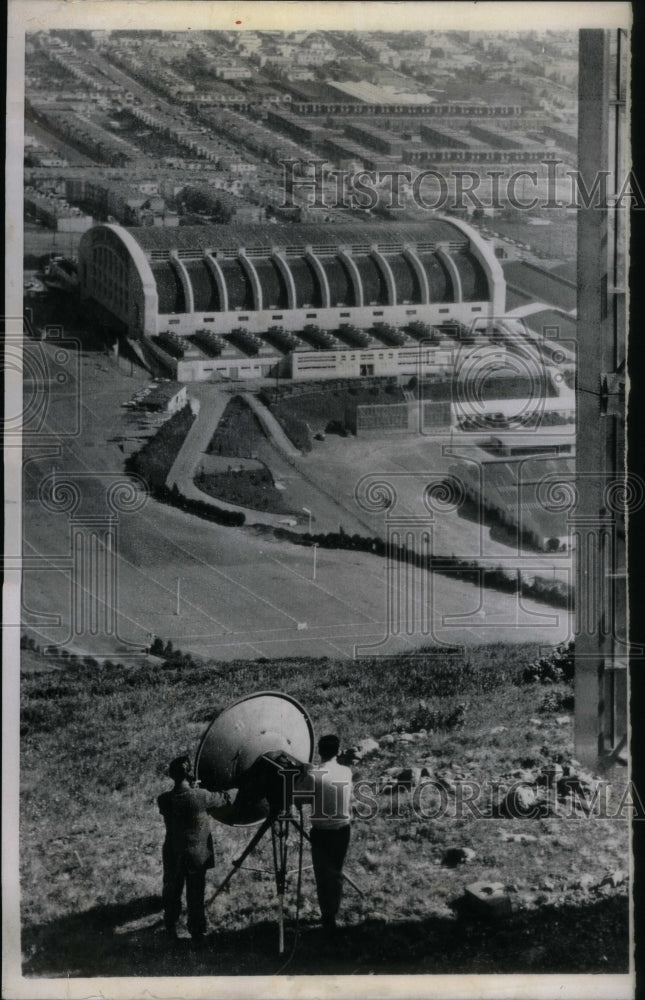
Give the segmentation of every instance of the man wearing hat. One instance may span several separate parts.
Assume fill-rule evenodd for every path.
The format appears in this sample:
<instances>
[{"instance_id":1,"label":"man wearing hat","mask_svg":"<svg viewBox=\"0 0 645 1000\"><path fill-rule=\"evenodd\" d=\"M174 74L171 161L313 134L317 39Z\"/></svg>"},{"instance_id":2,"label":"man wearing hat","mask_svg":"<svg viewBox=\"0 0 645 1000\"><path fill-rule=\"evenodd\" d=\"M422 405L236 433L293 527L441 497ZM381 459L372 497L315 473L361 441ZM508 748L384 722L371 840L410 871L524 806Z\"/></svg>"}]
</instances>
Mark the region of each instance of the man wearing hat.
<instances>
[{"instance_id":1,"label":"man wearing hat","mask_svg":"<svg viewBox=\"0 0 645 1000\"><path fill-rule=\"evenodd\" d=\"M214 866L214 851L208 811L228 803L228 796L193 787L194 779L189 756L180 756L169 764L168 775L174 782L174 788L158 796L158 805L165 822L166 835L163 847L163 902L165 928L172 938L176 938L176 924L181 912L183 888L186 884L188 929L195 944L202 942L206 931L204 900L206 871Z\"/></svg>"},{"instance_id":2,"label":"man wearing hat","mask_svg":"<svg viewBox=\"0 0 645 1000\"><path fill-rule=\"evenodd\" d=\"M318 745L320 763L316 768L306 764L301 778L295 783L298 789L297 798L312 804L310 838L314 871L323 927L328 936L333 937L337 934L336 919L342 897L343 867L350 840L350 803L352 787L352 771L337 760L340 744L338 736L330 734L320 738Z\"/></svg>"}]
</instances>

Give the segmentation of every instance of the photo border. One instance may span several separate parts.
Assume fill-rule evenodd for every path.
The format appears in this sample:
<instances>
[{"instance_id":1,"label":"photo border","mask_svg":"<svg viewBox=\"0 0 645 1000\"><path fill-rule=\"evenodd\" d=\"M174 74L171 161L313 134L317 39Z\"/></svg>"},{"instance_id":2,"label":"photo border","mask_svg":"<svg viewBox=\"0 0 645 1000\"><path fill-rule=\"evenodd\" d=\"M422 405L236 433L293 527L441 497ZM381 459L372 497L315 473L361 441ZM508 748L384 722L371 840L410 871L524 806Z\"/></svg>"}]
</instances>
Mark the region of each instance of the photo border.
<instances>
[{"instance_id":1,"label":"photo border","mask_svg":"<svg viewBox=\"0 0 645 1000\"><path fill-rule=\"evenodd\" d=\"M6 229L6 316L22 316L22 246L24 55L25 32L32 30L112 27L177 30L298 30L396 30L455 30L467 24L469 30L525 30L629 27L632 18L629 3L374 3L236 2L229 0L150 0L134 3L121 0L79 0L73 4L55 0L11 0L9 7L7 112ZM625 975L364 976L202 977L55 979L23 977L20 969L19 848L18 838L19 758L19 628L3 629L3 835L2 858L3 925L3 996L27 1000L100 996L107 998L159 997L294 998L360 997L365 998L495 998L611 998L617 1000L633 996L633 971ZM9 554L22 535L20 480L22 448L5 448L5 552ZM19 563L13 563L4 573L4 621L19 621L21 576ZM22 390L18 373L6 371L5 414L19 412ZM21 340L22 321L7 322L8 333Z\"/></svg>"}]
</instances>

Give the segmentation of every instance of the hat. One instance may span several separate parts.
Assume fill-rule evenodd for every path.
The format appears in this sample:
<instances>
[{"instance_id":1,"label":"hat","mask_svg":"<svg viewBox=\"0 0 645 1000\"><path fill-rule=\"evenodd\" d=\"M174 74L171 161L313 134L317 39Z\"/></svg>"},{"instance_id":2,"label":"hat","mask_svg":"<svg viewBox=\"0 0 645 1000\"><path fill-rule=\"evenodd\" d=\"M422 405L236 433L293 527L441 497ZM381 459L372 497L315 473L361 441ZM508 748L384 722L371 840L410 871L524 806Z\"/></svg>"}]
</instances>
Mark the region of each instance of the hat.
<instances>
[{"instance_id":1,"label":"hat","mask_svg":"<svg viewBox=\"0 0 645 1000\"><path fill-rule=\"evenodd\" d=\"M182 755L172 760L168 768L168 775L175 781L180 781L184 779L192 780L192 768L190 758L186 755Z\"/></svg>"}]
</instances>

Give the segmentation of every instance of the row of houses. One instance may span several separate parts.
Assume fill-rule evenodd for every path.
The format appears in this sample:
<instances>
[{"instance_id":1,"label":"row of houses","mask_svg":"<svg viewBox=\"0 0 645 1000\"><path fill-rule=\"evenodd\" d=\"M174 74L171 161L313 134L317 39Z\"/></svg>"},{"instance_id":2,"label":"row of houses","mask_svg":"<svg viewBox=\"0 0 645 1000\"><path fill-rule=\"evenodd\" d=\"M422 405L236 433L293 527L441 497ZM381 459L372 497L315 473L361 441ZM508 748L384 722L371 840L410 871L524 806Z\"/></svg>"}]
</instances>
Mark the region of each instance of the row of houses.
<instances>
[{"instance_id":1,"label":"row of houses","mask_svg":"<svg viewBox=\"0 0 645 1000\"><path fill-rule=\"evenodd\" d=\"M24 194L24 208L25 216L39 222L48 228L60 232L85 232L94 224L92 216L83 213L65 200L50 194L40 192L33 188L27 187Z\"/></svg>"},{"instance_id":2,"label":"row of houses","mask_svg":"<svg viewBox=\"0 0 645 1000\"><path fill-rule=\"evenodd\" d=\"M311 151L328 157L343 166L354 164L359 168L382 169L389 165L424 163L521 163L569 157L569 150L556 146L557 130L548 137L533 138L517 131L476 124L468 120L458 129L417 120L413 128L405 132L382 127L373 120L350 119L340 130L321 125L318 118L295 115L290 110L268 111L266 120L272 127L306 145ZM385 126L390 119L384 119Z\"/></svg>"},{"instance_id":3,"label":"row of houses","mask_svg":"<svg viewBox=\"0 0 645 1000\"><path fill-rule=\"evenodd\" d=\"M111 166L120 166L130 162L136 162L140 157L140 151L125 140L77 113L68 109L61 109L44 102L26 100L25 117L40 124L67 144L72 146L100 161Z\"/></svg>"},{"instance_id":4,"label":"row of houses","mask_svg":"<svg viewBox=\"0 0 645 1000\"><path fill-rule=\"evenodd\" d=\"M158 60L151 63L132 56L122 50L120 46L112 46L109 51L110 57L113 61L131 75L156 91L160 91L171 100L188 100L195 96L195 85L185 80L170 68L160 66Z\"/></svg>"}]
</instances>

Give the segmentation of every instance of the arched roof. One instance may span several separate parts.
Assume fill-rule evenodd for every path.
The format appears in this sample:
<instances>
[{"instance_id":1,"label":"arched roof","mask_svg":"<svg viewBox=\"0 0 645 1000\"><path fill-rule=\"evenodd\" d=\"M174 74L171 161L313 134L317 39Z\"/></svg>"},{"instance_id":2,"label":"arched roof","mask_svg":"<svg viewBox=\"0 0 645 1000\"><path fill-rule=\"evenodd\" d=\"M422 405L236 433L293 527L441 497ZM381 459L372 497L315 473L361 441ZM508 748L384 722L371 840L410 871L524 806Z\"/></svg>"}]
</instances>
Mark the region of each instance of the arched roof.
<instances>
[{"instance_id":1,"label":"arched roof","mask_svg":"<svg viewBox=\"0 0 645 1000\"><path fill-rule=\"evenodd\" d=\"M152 262L151 267L157 289L159 303L158 308L160 314L181 313L186 311L185 297L179 276L170 262Z\"/></svg>"},{"instance_id":2,"label":"arched roof","mask_svg":"<svg viewBox=\"0 0 645 1000\"><path fill-rule=\"evenodd\" d=\"M193 290L195 312L219 311L221 307L220 298L217 286L210 272L206 260L188 260L184 262Z\"/></svg>"},{"instance_id":3,"label":"arched roof","mask_svg":"<svg viewBox=\"0 0 645 1000\"><path fill-rule=\"evenodd\" d=\"M274 225L162 227L125 228L115 225L106 227L119 236L141 272L151 276L156 289L159 314L186 312L186 291L181 280L191 283L195 312L221 311L223 307L220 274L226 290L229 310L253 310L259 300L263 309L287 309L295 294L295 308L330 306L413 304L423 304L426 284L430 303L458 301L492 301L504 284L503 273L491 249L467 223L434 217L423 223L316 226L306 224Z\"/></svg>"}]
</instances>

